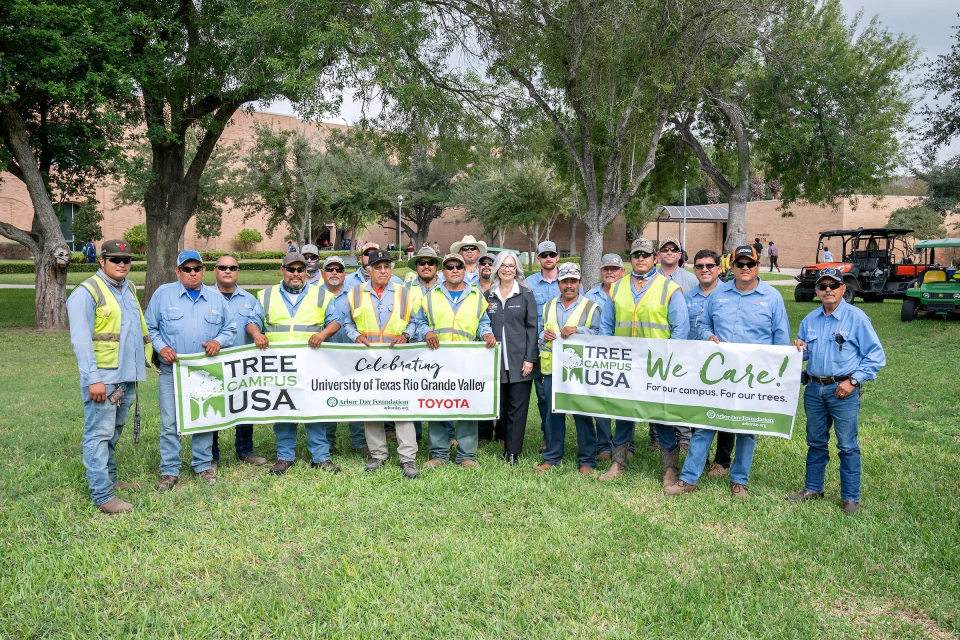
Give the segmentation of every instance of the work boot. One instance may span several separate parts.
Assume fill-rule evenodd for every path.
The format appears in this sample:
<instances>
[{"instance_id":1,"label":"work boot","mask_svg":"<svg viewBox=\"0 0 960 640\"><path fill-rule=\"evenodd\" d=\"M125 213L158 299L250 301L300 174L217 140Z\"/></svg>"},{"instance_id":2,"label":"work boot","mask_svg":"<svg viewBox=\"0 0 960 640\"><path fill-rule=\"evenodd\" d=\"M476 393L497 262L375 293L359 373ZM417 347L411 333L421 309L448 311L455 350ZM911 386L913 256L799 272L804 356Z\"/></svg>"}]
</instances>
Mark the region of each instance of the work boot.
<instances>
[{"instance_id":1,"label":"work boot","mask_svg":"<svg viewBox=\"0 0 960 640\"><path fill-rule=\"evenodd\" d=\"M853 516L858 512L859 508L859 501L847 500L842 500L841 506L844 513L849 516Z\"/></svg>"},{"instance_id":2,"label":"work boot","mask_svg":"<svg viewBox=\"0 0 960 640\"><path fill-rule=\"evenodd\" d=\"M211 468L214 473L216 473L218 470L218 461L213 461L211 464Z\"/></svg>"},{"instance_id":3,"label":"work boot","mask_svg":"<svg viewBox=\"0 0 960 640\"><path fill-rule=\"evenodd\" d=\"M365 472L372 472L377 470L381 468L386 463L386 459L372 458L370 462L364 468Z\"/></svg>"},{"instance_id":4,"label":"work boot","mask_svg":"<svg viewBox=\"0 0 960 640\"><path fill-rule=\"evenodd\" d=\"M594 470L593 468L586 465L584 465L579 467L579 474L584 475L592 475L592 474Z\"/></svg>"},{"instance_id":5,"label":"work boot","mask_svg":"<svg viewBox=\"0 0 960 640\"><path fill-rule=\"evenodd\" d=\"M448 461L441 459L437 458L433 458L426 462L423 466L424 469L430 469L442 466L442 465L447 464Z\"/></svg>"},{"instance_id":6,"label":"work boot","mask_svg":"<svg viewBox=\"0 0 960 640\"><path fill-rule=\"evenodd\" d=\"M178 480L178 476L166 475L162 475L159 483L157 489L162 492L171 490L177 484Z\"/></svg>"},{"instance_id":7,"label":"work boot","mask_svg":"<svg viewBox=\"0 0 960 640\"><path fill-rule=\"evenodd\" d=\"M279 460L269 469L269 474L279 476L285 474L288 469L295 463L291 460Z\"/></svg>"},{"instance_id":8,"label":"work boot","mask_svg":"<svg viewBox=\"0 0 960 640\"><path fill-rule=\"evenodd\" d=\"M107 514L112 515L130 512L134 508L132 504L123 501L115 497L107 502L96 506L100 511Z\"/></svg>"},{"instance_id":9,"label":"work boot","mask_svg":"<svg viewBox=\"0 0 960 640\"><path fill-rule=\"evenodd\" d=\"M217 482L216 472L212 467L199 473L198 476L205 481L210 485L215 485Z\"/></svg>"},{"instance_id":10,"label":"work boot","mask_svg":"<svg viewBox=\"0 0 960 640\"><path fill-rule=\"evenodd\" d=\"M507 464L511 466L516 466L518 463L518 456L515 454L504 454L504 459Z\"/></svg>"},{"instance_id":11,"label":"work boot","mask_svg":"<svg viewBox=\"0 0 960 640\"><path fill-rule=\"evenodd\" d=\"M804 502L812 500L823 499L824 497L824 492L817 493L811 492L805 489L804 489L789 496L787 499L793 502Z\"/></svg>"},{"instance_id":12,"label":"work boot","mask_svg":"<svg viewBox=\"0 0 960 640\"><path fill-rule=\"evenodd\" d=\"M413 461L409 461L407 462L402 462L401 465L403 473L408 479L414 479L418 477L419 473Z\"/></svg>"},{"instance_id":13,"label":"work boot","mask_svg":"<svg viewBox=\"0 0 960 640\"><path fill-rule=\"evenodd\" d=\"M470 459L465 459L458 463L458 464L463 467L468 468L472 468L477 466L477 464L474 460Z\"/></svg>"},{"instance_id":14,"label":"work boot","mask_svg":"<svg viewBox=\"0 0 960 640\"><path fill-rule=\"evenodd\" d=\"M311 464L311 469L320 469L328 472L332 474L337 474L341 472L341 468L329 459L319 463L313 462Z\"/></svg>"},{"instance_id":15,"label":"work boot","mask_svg":"<svg viewBox=\"0 0 960 640\"><path fill-rule=\"evenodd\" d=\"M662 446L660 450L663 468L663 488L669 487L677 483L679 479L679 447L672 452L667 452Z\"/></svg>"},{"instance_id":16,"label":"work boot","mask_svg":"<svg viewBox=\"0 0 960 640\"><path fill-rule=\"evenodd\" d=\"M535 467L535 471L539 473L541 473L548 470L554 466L550 464L545 462Z\"/></svg>"},{"instance_id":17,"label":"work boot","mask_svg":"<svg viewBox=\"0 0 960 640\"><path fill-rule=\"evenodd\" d=\"M243 462L252 466L261 466L267 463L268 461L267 459L262 457L251 454L251 455L246 456L238 458Z\"/></svg>"},{"instance_id":18,"label":"work boot","mask_svg":"<svg viewBox=\"0 0 960 640\"><path fill-rule=\"evenodd\" d=\"M606 451L598 453L596 457L596 461L606 461L611 460L612 456L610 451Z\"/></svg>"},{"instance_id":19,"label":"work boot","mask_svg":"<svg viewBox=\"0 0 960 640\"><path fill-rule=\"evenodd\" d=\"M627 454L629 450L629 443L626 443L613 449L612 456L612 465L608 471L598 477L598 481L603 482L612 480L624 474L626 470L627 458Z\"/></svg>"},{"instance_id":20,"label":"work boot","mask_svg":"<svg viewBox=\"0 0 960 640\"><path fill-rule=\"evenodd\" d=\"M678 480L675 484L668 486L663 489L663 493L668 496L679 495L696 491L697 486L689 484L682 480Z\"/></svg>"},{"instance_id":21,"label":"work boot","mask_svg":"<svg viewBox=\"0 0 960 640\"><path fill-rule=\"evenodd\" d=\"M126 490L124 489L141 490L141 485L137 483L116 482L114 485L114 490Z\"/></svg>"},{"instance_id":22,"label":"work boot","mask_svg":"<svg viewBox=\"0 0 960 640\"><path fill-rule=\"evenodd\" d=\"M710 469L707 474L707 478L714 478L721 477L725 475L728 475L730 471L728 467L725 467L715 462Z\"/></svg>"},{"instance_id":23,"label":"work boot","mask_svg":"<svg viewBox=\"0 0 960 640\"><path fill-rule=\"evenodd\" d=\"M750 496L746 484L732 483L731 488L732 496L736 498L749 498Z\"/></svg>"},{"instance_id":24,"label":"work boot","mask_svg":"<svg viewBox=\"0 0 960 640\"><path fill-rule=\"evenodd\" d=\"M657 438L651 437L650 441L647 448L651 452L656 452L659 448L659 443Z\"/></svg>"}]
</instances>

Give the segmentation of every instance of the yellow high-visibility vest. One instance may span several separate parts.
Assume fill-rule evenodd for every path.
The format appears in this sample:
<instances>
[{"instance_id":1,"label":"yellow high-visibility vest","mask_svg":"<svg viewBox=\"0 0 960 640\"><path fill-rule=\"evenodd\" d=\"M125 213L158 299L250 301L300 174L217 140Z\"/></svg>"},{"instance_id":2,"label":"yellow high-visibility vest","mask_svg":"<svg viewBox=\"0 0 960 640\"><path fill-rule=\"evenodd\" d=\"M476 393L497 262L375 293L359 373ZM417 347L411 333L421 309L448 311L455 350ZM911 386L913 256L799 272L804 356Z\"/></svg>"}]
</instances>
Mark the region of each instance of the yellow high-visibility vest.
<instances>
[{"instance_id":1,"label":"yellow high-visibility vest","mask_svg":"<svg viewBox=\"0 0 960 640\"><path fill-rule=\"evenodd\" d=\"M370 342L376 344L389 344L403 333L409 323L414 310L413 297L410 289L393 283L393 300L391 313L384 327L380 328L370 289L364 290L365 284L359 284L354 286L348 297L351 309L351 315L361 336L365 337Z\"/></svg>"},{"instance_id":2,"label":"yellow high-visibility vest","mask_svg":"<svg viewBox=\"0 0 960 640\"><path fill-rule=\"evenodd\" d=\"M440 286L436 286L425 295L421 306L424 310L428 323L440 342L448 341L453 342L475 341L481 317L488 307L488 303L475 287L471 286L465 294L462 302L455 313Z\"/></svg>"},{"instance_id":3,"label":"yellow high-visibility vest","mask_svg":"<svg viewBox=\"0 0 960 640\"><path fill-rule=\"evenodd\" d=\"M584 296L580 296L578 301L566 320L564 327L581 327L592 328L592 318L598 305ZM560 298L553 298L544 305L543 312L544 329L552 331L558 335L560 334L560 328L557 323L557 306L560 302ZM540 354L540 368L544 375L552 375L552 351L553 341L545 342Z\"/></svg>"},{"instance_id":4,"label":"yellow high-visibility vest","mask_svg":"<svg viewBox=\"0 0 960 640\"><path fill-rule=\"evenodd\" d=\"M323 329L327 307L335 301L332 293L315 285L307 284L306 290L294 316L291 318L283 297L281 284L261 290L258 294L264 312L264 332L271 342L300 342L307 341L314 334Z\"/></svg>"},{"instance_id":5,"label":"yellow high-visibility vest","mask_svg":"<svg viewBox=\"0 0 960 640\"><path fill-rule=\"evenodd\" d=\"M670 338L671 332L668 315L668 304L673 295L681 292L680 286L657 272L653 277L639 303L634 304L632 285L632 276L628 275L614 284L611 294L615 307L615 336L655 338Z\"/></svg>"},{"instance_id":6,"label":"yellow high-visibility vest","mask_svg":"<svg viewBox=\"0 0 960 640\"><path fill-rule=\"evenodd\" d=\"M92 340L95 358L99 369L117 369L119 365L119 351L122 309L118 300L109 292L102 289L107 285L99 277L93 276L80 284L91 294L97 306ZM153 353L153 348L142 310L136 296L136 287L131 281L127 280L128 289L136 301L139 314L146 366L150 366Z\"/></svg>"}]
</instances>

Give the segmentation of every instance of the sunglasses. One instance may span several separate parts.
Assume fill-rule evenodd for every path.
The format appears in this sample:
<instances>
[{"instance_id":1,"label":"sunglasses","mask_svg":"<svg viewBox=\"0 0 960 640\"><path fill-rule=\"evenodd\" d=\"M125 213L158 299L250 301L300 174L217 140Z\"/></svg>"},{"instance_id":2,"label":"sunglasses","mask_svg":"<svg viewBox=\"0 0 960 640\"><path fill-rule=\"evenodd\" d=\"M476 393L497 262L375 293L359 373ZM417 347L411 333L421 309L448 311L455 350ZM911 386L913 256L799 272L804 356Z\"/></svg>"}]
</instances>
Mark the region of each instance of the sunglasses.
<instances>
[{"instance_id":1,"label":"sunglasses","mask_svg":"<svg viewBox=\"0 0 960 640\"><path fill-rule=\"evenodd\" d=\"M436 265L435 261L427 259L425 260L418 260L415 264L420 267L430 266L434 266Z\"/></svg>"},{"instance_id":2,"label":"sunglasses","mask_svg":"<svg viewBox=\"0 0 960 640\"><path fill-rule=\"evenodd\" d=\"M759 265L759 261L741 261L734 263L734 267L738 269L750 269L754 268Z\"/></svg>"},{"instance_id":3,"label":"sunglasses","mask_svg":"<svg viewBox=\"0 0 960 640\"><path fill-rule=\"evenodd\" d=\"M369 258L372 254L376 253L377 250L368 250L368 251L363 253L362 255L367 257Z\"/></svg>"},{"instance_id":4,"label":"sunglasses","mask_svg":"<svg viewBox=\"0 0 960 640\"><path fill-rule=\"evenodd\" d=\"M479 263L480 266L491 266L493 265L493 261L489 261L481 260Z\"/></svg>"},{"instance_id":5,"label":"sunglasses","mask_svg":"<svg viewBox=\"0 0 960 640\"><path fill-rule=\"evenodd\" d=\"M181 271L188 274L195 273L199 273L204 270L204 266L200 265L202 266L186 267L182 266L178 268Z\"/></svg>"},{"instance_id":6,"label":"sunglasses","mask_svg":"<svg viewBox=\"0 0 960 640\"><path fill-rule=\"evenodd\" d=\"M660 249L661 254L662 253L680 253L680 250L677 248L665 247Z\"/></svg>"},{"instance_id":7,"label":"sunglasses","mask_svg":"<svg viewBox=\"0 0 960 640\"><path fill-rule=\"evenodd\" d=\"M292 274L300 274L305 272L306 268L304 267L284 267L284 270Z\"/></svg>"},{"instance_id":8,"label":"sunglasses","mask_svg":"<svg viewBox=\"0 0 960 640\"><path fill-rule=\"evenodd\" d=\"M719 265L712 263L708 264L695 264L694 267L695 270L709 270L717 267Z\"/></svg>"},{"instance_id":9,"label":"sunglasses","mask_svg":"<svg viewBox=\"0 0 960 640\"><path fill-rule=\"evenodd\" d=\"M642 251L638 251L631 254L631 258L636 259L647 259L653 256L655 254L648 252Z\"/></svg>"},{"instance_id":10,"label":"sunglasses","mask_svg":"<svg viewBox=\"0 0 960 640\"><path fill-rule=\"evenodd\" d=\"M220 265L216 265L216 269L222 272L228 271L235 272L239 270L239 266L233 265L228 266Z\"/></svg>"},{"instance_id":11,"label":"sunglasses","mask_svg":"<svg viewBox=\"0 0 960 640\"><path fill-rule=\"evenodd\" d=\"M129 265L132 259L129 257L110 257L106 259L113 264L120 264Z\"/></svg>"},{"instance_id":12,"label":"sunglasses","mask_svg":"<svg viewBox=\"0 0 960 640\"><path fill-rule=\"evenodd\" d=\"M832 283L816 284L815 287L818 291L825 291L829 289L831 291L839 289L844 284L837 282L830 282Z\"/></svg>"},{"instance_id":13,"label":"sunglasses","mask_svg":"<svg viewBox=\"0 0 960 640\"><path fill-rule=\"evenodd\" d=\"M304 255L305 260L309 262L314 262L319 261L319 256L308 255Z\"/></svg>"},{"instance_id":14,"label":"sunglasses","mask_svg":"<svg viewBox=\"0 0 960 640\"><path fill-rule=\"evenodd\" d=\"M466 247L461 247L460 251L479 251L478 247L474 246L464 246Z\"/></svg>"},{"instance_id":15,"label":"sunglasses","mask_svg":"<svg viewBox=\"0 0 960 640\"><path fill-rule=\"evenodd\" d=\"M322 270L327 273L344 273L346 270L342 267L327 267Z\"/></svg>"},{"instance_id":16,"label":"sunglasses","mask_svg":"<svg viewBox=\"0 0 960 640\"><path fill-rule=\"evenodd\" d=\"M444 265L443 269L447 271L456 271L465 270L465 266L461 264L448 264Z\"/></svg>"},{"instance_id":17,"label":"sunglasses","mask_svg":"<svg viewBox=\"0 0 960 640\"><path fill-rule=\"evenodd\" d=\"M555 258L559 255L558 254L554 252L546 252L539 254L540 259L541 258Z\"/></svg>"}]
</instances>

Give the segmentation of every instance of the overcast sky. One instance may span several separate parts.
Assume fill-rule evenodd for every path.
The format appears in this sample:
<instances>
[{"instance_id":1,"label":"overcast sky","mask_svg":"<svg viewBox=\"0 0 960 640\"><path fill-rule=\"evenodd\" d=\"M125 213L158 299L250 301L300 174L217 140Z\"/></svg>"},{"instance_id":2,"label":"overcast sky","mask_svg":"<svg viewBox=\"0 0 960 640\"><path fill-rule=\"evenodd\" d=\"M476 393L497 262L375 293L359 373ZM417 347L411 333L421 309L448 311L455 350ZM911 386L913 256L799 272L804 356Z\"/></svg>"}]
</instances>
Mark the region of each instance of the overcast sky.
<instances>
[{"instance_id":1,"label":"overcast sky","mask_svg":"<svg viewBox=\"0 0 960 640\"><path fill-rule=\"evenodd\" d=\"M880 19L889 29L915 36L922 51L921 61L932 60L938 55L947 54L955 41L956 25L960 24L960 2L953 0L841 0L849 17L864 9L864 21L868 21L873 15L879 15ZM345 94L340 117L326 119L327 121L352 124L359 119L361 104ZM266 111L287 114L295 114L288 101L273 103ZM951 147L943 152L941 157L960 154L960 140L955 140Z\"/></svg>"}]
</instances>

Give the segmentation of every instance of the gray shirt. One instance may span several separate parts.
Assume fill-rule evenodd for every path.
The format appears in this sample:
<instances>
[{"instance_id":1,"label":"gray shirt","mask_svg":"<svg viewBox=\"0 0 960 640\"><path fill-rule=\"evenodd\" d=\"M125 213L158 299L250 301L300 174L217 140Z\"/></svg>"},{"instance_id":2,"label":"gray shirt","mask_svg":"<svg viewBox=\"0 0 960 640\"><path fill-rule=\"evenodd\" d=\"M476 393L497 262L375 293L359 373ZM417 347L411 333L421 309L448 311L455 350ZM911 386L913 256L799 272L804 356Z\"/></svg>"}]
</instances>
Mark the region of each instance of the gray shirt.
<instances>
[{"instance_id":1,"label":"gray shirt","mask_svg":"<svg viewBox=\"0 0 960 640\"><path fill-rule=\"evenodd\" d=\"M681 289L684 294L698 289L700 285L698 280L695 275L691 272L678 266L674 272L670 275L665 274L662 270L658 269L663 276L676 283Z\"/></svg>"}]
</instances>

